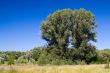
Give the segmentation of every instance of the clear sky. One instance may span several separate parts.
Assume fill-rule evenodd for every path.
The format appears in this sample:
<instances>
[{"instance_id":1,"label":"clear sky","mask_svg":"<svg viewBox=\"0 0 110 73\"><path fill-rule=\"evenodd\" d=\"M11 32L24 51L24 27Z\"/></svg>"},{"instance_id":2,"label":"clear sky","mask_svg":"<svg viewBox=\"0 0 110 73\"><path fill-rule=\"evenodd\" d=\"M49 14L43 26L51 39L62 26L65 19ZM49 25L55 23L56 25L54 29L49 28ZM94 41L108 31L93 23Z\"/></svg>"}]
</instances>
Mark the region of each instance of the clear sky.
<instances>
[{"instance_id":1,"label":"clear sky","mask_svg":"<svg viewBox=\"0 0 110 73\"><path fill-rule=\"evenodd\" d=\"M47 16L55 11L59 9L63 9L68 8L75 9L84 8L89 11L91 11L94 15L95 13L96 18L96 22L98 26L97 31L97 43L95 43L95 44L98 50L99 49L110 48L110 0L0 0L0 51L6 51L6 50L10 51L15 50L20 51L24 51L32 49L32 48L37 46L41 46L47 43L41 38L40 30L40 26L42 21L45 20L46 16Z\"/></svg>"}]
</instances>

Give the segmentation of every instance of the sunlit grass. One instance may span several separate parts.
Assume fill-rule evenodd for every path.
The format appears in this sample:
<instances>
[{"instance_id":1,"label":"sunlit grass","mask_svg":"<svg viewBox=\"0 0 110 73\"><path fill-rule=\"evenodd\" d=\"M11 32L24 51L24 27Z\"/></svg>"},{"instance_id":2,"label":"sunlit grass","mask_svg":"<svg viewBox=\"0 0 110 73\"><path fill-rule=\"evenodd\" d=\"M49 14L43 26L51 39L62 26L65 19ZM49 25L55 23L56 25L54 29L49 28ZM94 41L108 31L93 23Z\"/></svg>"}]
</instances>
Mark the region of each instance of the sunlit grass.
<instances>
[{"instance_id":1,"label":"sunlit grass","mask_svg":"<svg viewBox=\"0 0 110 73\"><path fill-rule=\"evenodd\" d=\"M108 69L104 67L106 65L71 65L57 66L44 66L30 65L22 65L24 66L20 65L20 66L15 65L13 66L0 66L0 73L110 73L110 68L108 68Z\"/></svg>"}]
</instances>

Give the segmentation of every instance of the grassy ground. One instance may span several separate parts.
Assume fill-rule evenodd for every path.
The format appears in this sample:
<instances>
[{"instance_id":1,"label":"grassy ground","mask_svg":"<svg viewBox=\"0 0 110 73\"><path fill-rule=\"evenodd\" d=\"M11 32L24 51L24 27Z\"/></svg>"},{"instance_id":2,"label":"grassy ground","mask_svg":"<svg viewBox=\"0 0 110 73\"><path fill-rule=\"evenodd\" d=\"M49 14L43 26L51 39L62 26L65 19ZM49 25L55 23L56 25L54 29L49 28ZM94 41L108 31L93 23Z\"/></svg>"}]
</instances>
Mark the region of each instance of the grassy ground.
<instances>
[{"instance_id":1,"label":"grassy ground","mask_svg":"<svg viewBox=\"0 0 110 73\"><path fill-rule=\"evenodd\" d=\"M23 65L19 66L21 65L17 66L19 65L10 66L6 66L2 65L4 66L0 66L0 73L110 73L110 68L106 69L105 66L106 65L71 65L57 66L44 66L30 65Z\"/></svg>"}]
</instances>

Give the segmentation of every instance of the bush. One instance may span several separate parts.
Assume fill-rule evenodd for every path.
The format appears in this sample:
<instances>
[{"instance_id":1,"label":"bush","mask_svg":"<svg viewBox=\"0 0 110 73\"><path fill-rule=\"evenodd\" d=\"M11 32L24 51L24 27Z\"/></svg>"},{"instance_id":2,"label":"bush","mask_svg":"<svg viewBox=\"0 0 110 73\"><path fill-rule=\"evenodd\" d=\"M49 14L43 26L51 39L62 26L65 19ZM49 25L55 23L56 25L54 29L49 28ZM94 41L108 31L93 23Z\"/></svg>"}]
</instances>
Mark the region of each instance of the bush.
<instances>
[{"instance_id":1,"label":"bush","mask_svg":"<svg viewBox=\"0 0 110 73\"><path fill-rule=\"evenodd\" d=\"M74 60L79 60L79 62L83 61L88 64L92 63L91 62L96 60L96 57L97 55L95 46L93 46L90 44L83 43L79 48L75 49L74 50L74 55L73 53Z\"/></svg>"},{"instance_id":2,"label":"bush","mask_svg":"<svg viewBox=\"0 0 110 73\"><path fill-rule=\"evenodd\" d=\"M97 54L98 62L100 63L104 63L102 64L109 62L110 62L110 50L108 49L103 50L97 51L98 56Z\"/></svg>"},{"instance_id":3,"label":"bush","mask_svg":"<svg viewBox=\"0 0 110 73\"><path fill-rule=\"evenodd\" d=\"M65 59L60 58L62 59L60 59L57 55L50 53L49 53L45 51L44 50L38 59L37 64L40 65L52 64L53 65L62 65L69 64L73 64L73 62L72 61L68 59L67 60Z\"/></svg>"},{"instance_id":4,"label":"bush","mask_svg":"<svg viewBox=\"0 0 110 73\"><path fill-rule=\"evenodd\" d=\"M0 65L3 64L4 64L4 58L0 57Z\"/></svg>"},{"instance_id":5,"label":"bush","mask_svg":"<svg viewBox=\"0 0 110 73\"><path fill-rule=\"evenodd\" d=\"M33 48L35 49L30 50L32 58L36 61L37 61L40 56L41 52L42 54L43 48L39 47L37 48Z\"/></svg>"},{"instance_id":6,"label":"bush","mask_svg":"<svg viewBox=\"0 0 110 73\"><path fill-rule=\"evenodd\" d=\"M76 63L73 62L75 61L69 60L67 62L68 65L72 65Z\"/></svg>"},{"instance_id":7,"label":"bush","mask_svg":"<svg viewBox=\"0 0 110 73\"><path fill-rule=\"evenodd\" d=\"M75 64L82 65L86 65L86 62L84 61L77 60L76 59Z\"/></svg>"},{"instance_id":8,"label":"bush","mask_svg":"<svg viewBox=\"0 0 110 73\"><path fill-rule=\"evenodd\" d=\"M36 61L32 58L30 58L29 63L32 64L36 64Z\"/></svg>"},{"instance_id":9,"label":"bush","mask_svg":"<svg viewBox=\"0 0 110 73\"><path fill-rule=\"evenodd\" d=\"M18 58L17 63L19 63L23 64L24 62L24 64L28 63L28 60L23 56L22 56Z\"/></svg>"},{"instance_id":10,"label":"bush","mask_svg":"<svg viewBox=\"0 0 110 73\"><path fill-rule=\"evenodd\" d=\"M8 58L8 63L7 61L8 65L10 65L14 64L15 56L9 55Z\"/></svg>"},{"instance_id":11,"label":"bush","mask_svg":"<svg viewBox=\"0 0 110 73\"><path fill-rule=\"evenodd\" d=\"M53 65L61 65L61 61L57 59L54 60L50 63Z\"/></svg>"},{"instance_id":12,"label":"bush","mask_svg":"<svg viewBox=\"0 0 110 73\"><path fill-rule=\"evenodd\" d=\"M38 59L37 63L38 65L42 65L51 64L51 63L53 59L52 55L46 52L43 52Z\"/></svg>"}]
</instances>

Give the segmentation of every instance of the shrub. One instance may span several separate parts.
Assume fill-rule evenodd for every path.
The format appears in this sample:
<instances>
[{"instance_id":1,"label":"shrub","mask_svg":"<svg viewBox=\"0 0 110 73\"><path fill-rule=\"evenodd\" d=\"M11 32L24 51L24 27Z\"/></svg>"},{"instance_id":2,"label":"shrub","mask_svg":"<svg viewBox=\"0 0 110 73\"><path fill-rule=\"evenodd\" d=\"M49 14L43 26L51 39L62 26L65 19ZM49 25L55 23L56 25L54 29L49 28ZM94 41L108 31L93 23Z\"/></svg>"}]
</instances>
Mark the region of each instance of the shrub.
<instances>
[{"instance_id":1,"label":"shrub","mask_svg":"<svg viewBox=\"0 0 110 73\"><path fill-rule=\"evenodd\" d=\"M32 58L36 61L37 61L40 56L41 52L42 54L43 48L39 47L37 48L33 48L35 49L30 50Z\"/></svg>"},{"instance_id":2,"label":"shrub","mask_svg":"<svg viewBox=\"0 0 110 73\"><path fill-rule=\"evenodd\" d=\"M43 52L38 59L37 63L38 65L42 65L51 64L51 63L53 59L52 55L46 52Z\"/></svg>"},{"instance_id":3,"label":"shrub","mask_svg":"<svg viewBox=\"0 0 110 73\"><path fill-rule=\"evenodd\" d=\"M0 65L3 64L4 64L4 58L0 57Z\"/></svg>"},{"instance_id":4,"label":"shrub","mask_svg":"<svg viewBox=\"0 0 110 73\"><path fill-rule=\"evenodd\" d=\"M36 61L32 58L30 58L29 63L34 64L36 64Z\"/></svg>"},{"instance_id":5,"label":"shrub","mask_svg":"<svg viewBox=\"0 0 110 73\"><path fill-rule=\"evenodd\" d=\"M15 56L9 55L8 58L8 63L7 61L8 65L14 64Z\"/></svg>"},{"instance_id":6,"label":"shrub","mask_svg":"<svg viewBox=\"0 0 110 73\"><path fill-rule=\"evenodd\" d=\"M56 59L52 61L51 64L54 65L60 65L61 64L60 60Z\"/></svg>"},{"instance_id":7,"label":"shrub","mask_svg":"<svg viewBox=\"0 0 110 73\"><path fill-rule=\"evenodd\" d=\"M17 63L28 63L28 60L23 56L22 56L18 58Z\"/></svg>"},{"instance_id":8,"label":"shrub","mask_svg":"<svg viewBox=\"0 0 110 73\"><path fill-rule=\"evenodd\" d=\"M85 65L87 63L84 61L77 60L76 59L75 64L81 65Z\"/></svg>"},{"instance_id":9,"label":"shrub","mask_svg":"<svg viewBox=\"0 0 110 73\"><path fill-rule=\"evenodd\" d=\"M99 64L100 63L105 63L110 62L110 50L108 49L103 50L97 51L97 55L98 54L97 56Z\"/></svg>"},{"instance_id":10,"label":"shrub","mask_svg":"<svg viewBox=\"0 0 110 73\"><path fill-rule=\"evenodd\" d=\"M74 50L74 56L73 54L74 60L79 60L79 62L83 61L87 63L87 64L91 63L91 62L96 60L96 57L97 55L95 46L93 46L90 44L83 43L79 48L75 49Z\"/></svg>"}]
</instances>

